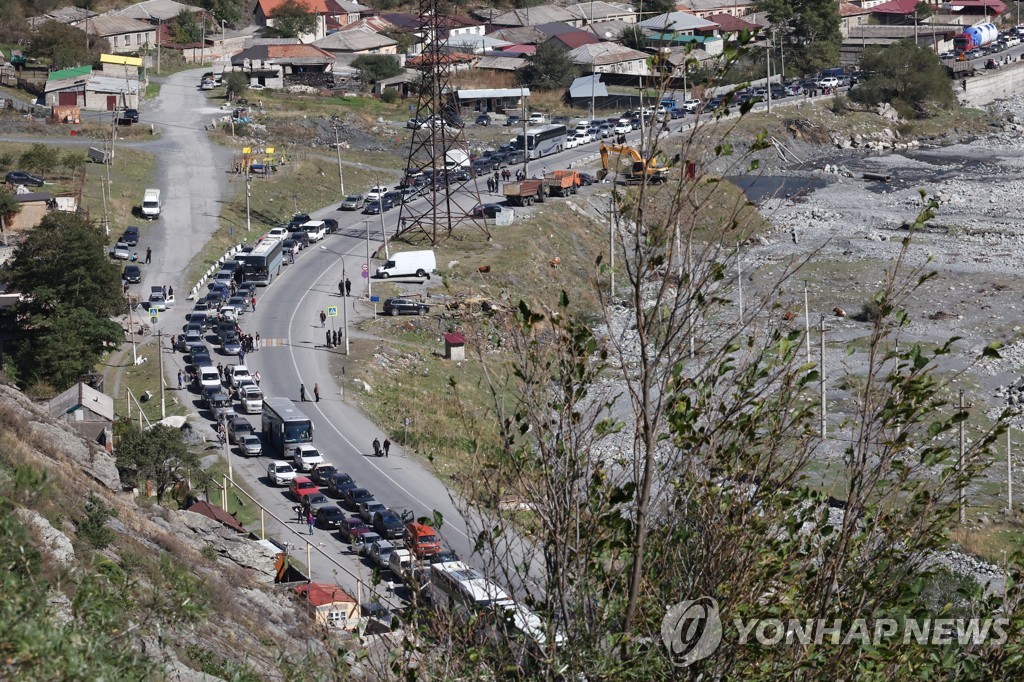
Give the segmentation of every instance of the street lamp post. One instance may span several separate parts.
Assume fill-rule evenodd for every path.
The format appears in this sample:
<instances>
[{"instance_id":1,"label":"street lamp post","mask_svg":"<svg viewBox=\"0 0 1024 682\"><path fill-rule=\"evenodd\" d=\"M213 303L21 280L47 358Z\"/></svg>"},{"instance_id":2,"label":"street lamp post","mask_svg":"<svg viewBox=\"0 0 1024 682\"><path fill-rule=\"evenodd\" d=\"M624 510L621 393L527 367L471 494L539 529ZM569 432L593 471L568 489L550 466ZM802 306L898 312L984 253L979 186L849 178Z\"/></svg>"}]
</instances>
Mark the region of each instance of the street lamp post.
<instances>
[{"instance_id":1,"label":"street lamp post","mask_svg":"<svg viewBox=\"0 0 1024 682\"><path fill-rule=\"evenodd\" d=\"M246 225L247 231L251 231L250 196L251 198L251 175L247 166L246 171Z\"/></svg>"},{"instance_id":2,"label":"street lamp post","mask_svg":"<svg viewBox=\"0 0 1024 682\"><path fill-rule=\"evenodd\" d=\"M338 162L340 192L343 197L345 194L342 161L340 147L339 131L336 123L334 129L336 141L336 146Z\"/></svg>"}]
</instances>

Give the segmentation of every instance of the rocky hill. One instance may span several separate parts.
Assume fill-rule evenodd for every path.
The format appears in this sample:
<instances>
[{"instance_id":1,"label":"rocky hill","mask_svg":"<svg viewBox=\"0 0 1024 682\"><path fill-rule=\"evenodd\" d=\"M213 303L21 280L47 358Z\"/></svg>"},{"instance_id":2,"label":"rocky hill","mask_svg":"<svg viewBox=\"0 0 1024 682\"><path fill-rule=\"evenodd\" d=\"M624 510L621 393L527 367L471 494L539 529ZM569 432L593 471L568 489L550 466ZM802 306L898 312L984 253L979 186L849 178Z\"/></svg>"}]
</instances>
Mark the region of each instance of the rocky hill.
<instances>
[{"instance_id":1,"label":"rocky hill","mask_svg":"<svg viewBox=\"0 0 1024 682\"><path fill-rule=\"evenodd\" d=\"M113 456L87 441L9 385L0 385L0 546L4 599L0 601L0 629L0 679L41 679L282 679L302 670L302 679L373 678L338 660L356 645L323 632L285 586L274 586L274 553L222 524L198 513L162 507L122 490Z\"/></svg>"}]
</instances>

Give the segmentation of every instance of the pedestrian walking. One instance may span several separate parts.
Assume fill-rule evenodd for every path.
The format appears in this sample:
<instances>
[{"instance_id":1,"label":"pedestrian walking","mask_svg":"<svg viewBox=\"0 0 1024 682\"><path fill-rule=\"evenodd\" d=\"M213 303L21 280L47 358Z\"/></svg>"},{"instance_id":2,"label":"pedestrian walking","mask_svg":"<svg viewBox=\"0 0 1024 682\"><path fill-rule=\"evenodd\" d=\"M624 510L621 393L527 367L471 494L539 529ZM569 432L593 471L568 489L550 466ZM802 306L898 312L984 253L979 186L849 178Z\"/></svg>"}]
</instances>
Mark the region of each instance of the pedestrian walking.
<instances>
[{"instance_id":1,"label":"pedestrian walking","mask_svg":"<svg viewBox=\"0 0 1024 682\"><path fill-rule=\"evenodd\" d=\"M218 374L221 381L223 381L224 377L224 369L222 364L218 362L217 368Z\"/></svg>"},{"instance_id":2,"label":"pedestrian walking","mask_svg":"<svg viewBox=\"0 0 1024 682\"><path fill-rule=\"evenodd\" d=\"M345 295L350 297L351 293L351 283L350 279L346 278L345 281Z\"/></svg>"},{"instance_id":3,"label":"pedestrian walking","mask_svg":"<svg viewBox=\"0 0 1024 682\"><path fill-rule=\"evenodd\" d=\"M383 449L385 458L389 458L389 452L391 444L390 440L387 437L383 442Z\"/></svg>"},{"instance_id":4,"label":"pedestrian walking","mask_svg":"<svg viewBox=\"0 0 1024 682\"><path fill-rule=\"evenodd\" d=\"M164 287L163 285L162 292L165 299L166 299L168 293L166 284Z\"/></svg>"},{"instance_id":5,"label":"pedestrian walking","mask_svg":"<svg viewBox=\"0 0 1024 682\"><path fill-rule=\"evenodd\" d=\"M381 456L381 444L379 439L375 438L372 444L374 456L379 457Z\"/></svg>"},{"instance_id":6,"label":"pedestrian walking","mask_svg":"<svg viewBox=\"0 0 1024 682\"><path fill-rule=\"evenodd\" d=\"M252 296L250 303L251 303L251 309L254 313L256 306L257 301L255 296Z\"/></svg>"},{"instance_id":7,"label":"pedestrian walking","mask_svg":"<svg viewBox=\"0 0 1024 682\"><path fill-rule=\"evenodd\" d=\"M322 310L320 313L321 328L325 327L327 317L326 313Z\"/></svg>"},{"instance_id":8,"label":"pedestrian walking","mask_svg":"<svg viewBox=\"0 0 1024 682\"><path fill-rule=\"evenodd\" d=\"M300 402L306 402L306 390L304 384L305 383L300 383Z\"/></svg>"},{"instance_id":9,"label":"pedestrian walking","mask_svg":"<svg viewBox=\"0 0 1024 682\"><path fill-rule=\"evenodd\" d=\"M261 376L259 372L260 371L256 371L254 375L254 380L257 386L260 384Z\"/></svg>"},{"instance_id":10,"label":"pedestrian walking","mask_svg":"<svg viewBox=\"0 0 1024 682\"><path fill-rule=\"evenodd\" d=\"M255 334L254 341L254 350L257 351L260 349L260 335L258 332Z\"/></svg>"},{"instance_id":11,"label":"pedestrian walking","mask_svg":"<svg viewBox=\"0 0 1024 682\"><path fill-rule=\"evenodd\" d=\"M308 497L304 497L301 503L301 514L300 521L305 520L312 511L310 502Z\"/></svg>"},{"instance_id":12,"label":"pedestrian walking","mask_svg":"<svg viewBox=\"0 0 1024 682\"><path fill-rule=\"evenodd\" d=\"M152 254L151 248L147 247L145 259L145 264L151 264Z\"/></svg>"},{"instance_id":13,"label":"pedestrian walking","mask_svg":"<svg viewBox=\"0 0 1024 682\"><path fill-rule=\"evenodd\" d=\"M344 281L340 280L338 284L339 296L345 296L345 290Z\"/></svg>"},{"instance_id":14,"label":"pedestrian walking","mask_svg":"<svg viewBox=\"0 0 1024 682\"><path fill-rule=\"evenodd\" d=\"M184 375L183 373L180 369L177 374L178 384L178 390L182 390L184 386Z\"/></svg>"},{"instance_id":15,"label":"pedestrian walking","mask_svg":"<svg viewBox=\"0 0 1024 682\"><path fill-rule=\"evenodd\" d=\"M311 511L307 516L307 520L308 532L309 535L313 535L314 521L314 517Z\"/></svg>"},{"instance_id":16,"label":"pedestrian walking","mask_svg":"<svg viewBox=\"0 0 1024 682\"><path fill-rule=\"evenodd\" d=\"M388 592L390 597L394 598L395 589L395 585L393 581L394 580L388 580L387 585Z\"/></svg>"},{"instance_id":17,"label":"pedestrian walking","mask_svg":"<svg viewBox=\"0 0 1024 682\"><path fill-rule=\"evenodd\" d=\"M326 336L326 341L325 346L328 348L332 347L332 337L331 332L332 331L328 330L325 332Z\"/></svg>"},{"instance_id":18,"label":"pedestrian walking","mask_svg":"<svg viewBox=\"0 0 1024 682\"><path fill-rule=\"evenodd\" d=\"M243 365L244 365L244 360L245 354L244 350L240 349L238 353L238 364Z\"/></svg>"},{"instance_id":19,"label":"pedestrian walking","mask_svg":"<svg viewBox=\"0 0 1024 682\"><path fill-rule=\"evenodd\" d=\"M169 297L173 297L173 287L171 286L170 285L167 289L167 296Z\"/></svg>"},{"instance_id":20,"label":"pedestrian walking","mask_svg":"<svg viewBox=\"0 0 1024 682\"><path fill-rule=\"evenodd\" d=\"M320 399L320 391L318 383L314 383L314 390L313 388L314 394L315 402L319 403Z\"/></svg>"}]
</instances>

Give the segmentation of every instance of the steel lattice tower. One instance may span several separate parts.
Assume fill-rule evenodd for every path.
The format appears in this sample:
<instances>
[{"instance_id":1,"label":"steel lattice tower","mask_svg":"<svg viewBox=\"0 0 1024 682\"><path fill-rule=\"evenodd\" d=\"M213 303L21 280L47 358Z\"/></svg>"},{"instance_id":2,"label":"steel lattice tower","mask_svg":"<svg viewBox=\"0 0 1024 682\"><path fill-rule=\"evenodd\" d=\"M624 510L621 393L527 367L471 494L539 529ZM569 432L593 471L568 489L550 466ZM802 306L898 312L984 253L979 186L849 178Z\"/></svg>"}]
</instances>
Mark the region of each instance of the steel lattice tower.
<instances>
[{"instance_id":1,"label":"steel lattice tower","mask_svg":"<svg viewBox=\"0 0 1024 682\"><path fill-rule=\"evenodd\" d=\"M434 180L428 187L427 206L415 208L405 202L401 205L396 237L415 230L423 231L433 246L449 237L457 226L468 224L480 229L490 241L490 232L483 218L477 219L471 216L472 208L481 201L475 178L463 175L461 180L446 171L446 160L450 160L450 152L466 161L465 172L470 173L468 149L462 127L451 126L449 122L462 122L458 98L451 84L453 63L448 51L448 31L454 24L449 18L455 13L450 0L419 0L419 18L425 40L418 67L422 73L415 116L418 120L430 122L426 128L411 130L407 167L411 171L419 170L430 171Z\"/></svg>"}]
</instances>

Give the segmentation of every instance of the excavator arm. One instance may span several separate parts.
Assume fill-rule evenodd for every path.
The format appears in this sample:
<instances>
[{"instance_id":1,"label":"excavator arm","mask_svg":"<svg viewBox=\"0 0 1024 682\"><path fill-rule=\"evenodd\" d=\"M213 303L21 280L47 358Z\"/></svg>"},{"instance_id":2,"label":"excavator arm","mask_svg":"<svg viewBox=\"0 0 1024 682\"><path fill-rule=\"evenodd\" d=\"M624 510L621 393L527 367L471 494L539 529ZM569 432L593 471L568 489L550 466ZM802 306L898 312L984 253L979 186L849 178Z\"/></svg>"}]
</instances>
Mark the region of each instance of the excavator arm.
<instances>
[{"instance_id":1,"label":"excavator arm","mask_svg":"<svg viewBox=\"0 0 1024 682\"><path fill-rule=\"evenodd\" d=\"M612 153L623 156L628 156L632 161L632 168L627 177L632 181L641 181L645 176L654 182L664 182L667 178L667 168L653 159L645 160L635 148L624 145L606 145L603 141L599 148L602 164L602 170L598 175L602 181L611 171L609 157Z\"/></svg>"}]
</instances>

